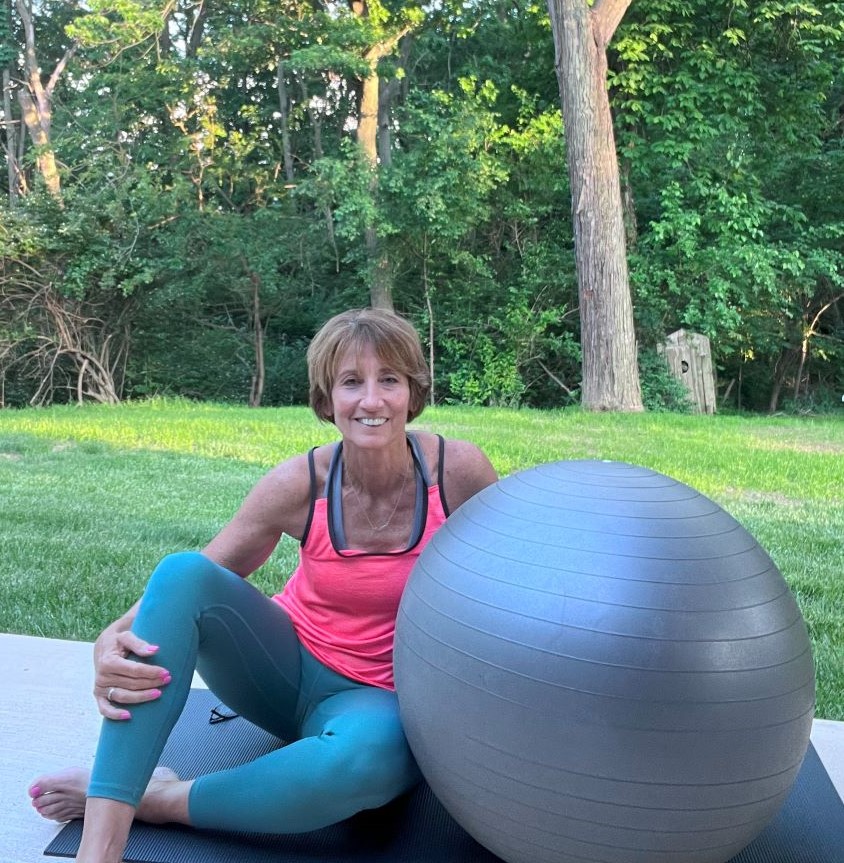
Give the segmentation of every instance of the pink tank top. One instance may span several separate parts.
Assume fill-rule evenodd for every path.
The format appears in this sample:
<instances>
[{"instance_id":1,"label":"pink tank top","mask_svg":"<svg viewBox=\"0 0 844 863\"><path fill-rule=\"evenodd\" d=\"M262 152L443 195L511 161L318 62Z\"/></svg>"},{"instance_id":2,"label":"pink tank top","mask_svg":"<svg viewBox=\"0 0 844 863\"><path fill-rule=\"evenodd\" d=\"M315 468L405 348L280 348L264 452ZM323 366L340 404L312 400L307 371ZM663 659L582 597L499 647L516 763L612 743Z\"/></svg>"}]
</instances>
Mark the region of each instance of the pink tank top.
<instances>
[{"instance_id":1,"label":"pink tank top","mask_svg":"<svg viewBox=\"0 0 844 863\"><path fill-rule=\"evenodd\" d=\"M407 548L388 553L369 553L335 546L335 541L342 536L342 519L337 502L341 480L340 450L336 451L326 486L327 495L313 500L311 516L300 549L298 566L281 593L273 597L287 612L302 644L318 659L333 670L356 681L390 690L394 689L392 658L396 616L402 593L412 568L423 548L448 516L441 495L442 443L440 449L439 483L431 485L428 480L428 472L416 442L409 437L417 469L417 510L411 545Z\"/></svg>"}]
</instances>

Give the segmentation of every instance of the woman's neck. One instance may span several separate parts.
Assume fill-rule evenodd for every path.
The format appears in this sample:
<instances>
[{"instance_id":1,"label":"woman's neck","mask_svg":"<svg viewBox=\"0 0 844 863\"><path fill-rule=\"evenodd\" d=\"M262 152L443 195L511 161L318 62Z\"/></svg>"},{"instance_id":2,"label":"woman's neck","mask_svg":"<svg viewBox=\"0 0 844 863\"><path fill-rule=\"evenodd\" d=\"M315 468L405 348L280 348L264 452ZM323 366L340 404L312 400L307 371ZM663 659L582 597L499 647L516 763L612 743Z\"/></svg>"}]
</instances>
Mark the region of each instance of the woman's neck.
<instances>
[{"instance_id":1,"label":"woman's neck","mask_svg":"<svg viewBox=\"0 0 844 863\"><path fill-rule=\"evenodd\" d=\"M404 438L389 449L370 449L355 447L346 443L343 445L344 485L350 485L360 493L372 497L390 493L403 485L413 470L412 458L407 440Z\"/></svg>"},{"instance_id":2,"label":"woman's neck","mask_svg":"<svg viewBox=\"0 0 844 863\"><path fill-rule=\"evenodd\" d=\"M348 455L344 444L342 483L342 516L346 546L374 552L392 551L409 544L414 520L416 489L415 468L409 445L404 441L400 452L387 453L385 449L363 451L364 458L357 458L358 452L353 449Z\"/></svg>"}]
</instances>

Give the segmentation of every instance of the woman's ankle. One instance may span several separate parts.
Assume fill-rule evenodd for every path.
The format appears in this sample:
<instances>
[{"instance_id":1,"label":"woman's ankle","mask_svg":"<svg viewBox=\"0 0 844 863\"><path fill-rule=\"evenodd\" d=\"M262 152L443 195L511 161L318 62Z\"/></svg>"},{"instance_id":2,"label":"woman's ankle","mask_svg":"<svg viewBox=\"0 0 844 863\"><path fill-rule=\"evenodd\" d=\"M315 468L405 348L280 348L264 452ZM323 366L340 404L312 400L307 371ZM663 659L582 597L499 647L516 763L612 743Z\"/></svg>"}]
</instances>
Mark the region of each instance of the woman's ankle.
<instances>
[{"instance_id":1,"label":"woman's ankle","mask_svg":"<svg viewBox=\"0 0 844 863\"><path fill-rule=\"evenodd\" d=\"M77 863L121 863L129 833L135 814L135 808L128 804L104 798L89 797L86 804L82 835L79 850L76 857Z\"/></svg>"},{"instance_id":2,"label":"woman's ankle","mask_svg":"<svg viewBox=\"0 0 844 863\"><path fill-rule=\"evenodd\" d=\"M158 768L154 774L141 801L136 814L137 819L150 823L175 823L190 825L188 813L188 799L193 781L181 781L176 774L169 770Z\"/></svg>"}]
</instances>

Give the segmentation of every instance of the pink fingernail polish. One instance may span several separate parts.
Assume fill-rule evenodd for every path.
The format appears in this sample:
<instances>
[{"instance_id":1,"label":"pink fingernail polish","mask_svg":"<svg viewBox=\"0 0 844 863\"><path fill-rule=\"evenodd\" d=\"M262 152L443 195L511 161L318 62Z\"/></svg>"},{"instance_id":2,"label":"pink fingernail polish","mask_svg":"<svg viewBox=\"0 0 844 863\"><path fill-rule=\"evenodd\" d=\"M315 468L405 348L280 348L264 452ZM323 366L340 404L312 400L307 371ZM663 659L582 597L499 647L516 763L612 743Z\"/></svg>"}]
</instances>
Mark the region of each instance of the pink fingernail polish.
<instances>
[{"instance_id":1,"label":"pink fingernail polish","mask_svg":"<svg viewBox=\"0 0 844 863\"><path fill-rule=\"evenodd\" d=\"M120 719L123 720L127 720L131 719L131 713L128 711L122 711L120 715Z\"/></svg>"},{"instance_id":2,"label":"pink fingernail polish","mask_svg":"<svg viewBox=\"0 0 844 863\"><path fill-rule=\"evenodd\" d=\"M163 671L161 677L162 683L168 684L167 683L171 682L172 678L170 673L167 671Z\"/></svg>"},{"instance_id":3,"label":"pink fingernail polish","mask_svg":"<svg viewBox=\"0 0 844 863\"><path fill-rule=\"evenodd\" d=\"M29 789L29 794L33 799L41 796L41 787L36 785Z\"/></svg>"},{"instance_id":4,"label":"pink fingernail polish","mask_svg":"<svg viewBox=\"0 0 844 863\"><path fill-rule=\"evenodd\" d=\"M155 652L159 650L159 646L157 645L148 645L146 649L147 653L151 653Z\"/></svg>"},{"instance_id":5,"label":"pink fingernail polish","mask_svg":"<svg viewBox=\"0 0 844 863\"><path fill-rule=\"evenodd\" d=\"M152 697L155 698L159 698L162 694L160 690L156 689L152 691Z\"/></svg>"}]
</instances>

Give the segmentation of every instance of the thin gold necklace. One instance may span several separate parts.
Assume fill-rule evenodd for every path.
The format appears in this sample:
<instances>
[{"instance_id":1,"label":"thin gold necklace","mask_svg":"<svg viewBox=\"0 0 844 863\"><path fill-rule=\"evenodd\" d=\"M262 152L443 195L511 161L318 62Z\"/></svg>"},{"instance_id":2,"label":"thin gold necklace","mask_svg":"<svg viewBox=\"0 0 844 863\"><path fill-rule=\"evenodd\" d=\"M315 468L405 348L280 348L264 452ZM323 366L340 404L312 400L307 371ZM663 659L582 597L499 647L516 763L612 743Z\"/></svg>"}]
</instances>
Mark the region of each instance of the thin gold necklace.
<instances>
[{"instance_id":1,"label":"thin gold necklace","mask_svg":"<svg viewBox=\"0 0 844 863\"><path fill-rule=\"evenodd\" d=\"M357 501L359 507L363 513L365 518L373 532L379 532L387 528L390 524L397 511L398 506L403 496L406 486L409 472L405 469L403 481L388 519L384 523L379 526L375 525L370 518L368 512L361 499L356 486L353 482L349 483Z\"/></svg>"}]
</instances>

